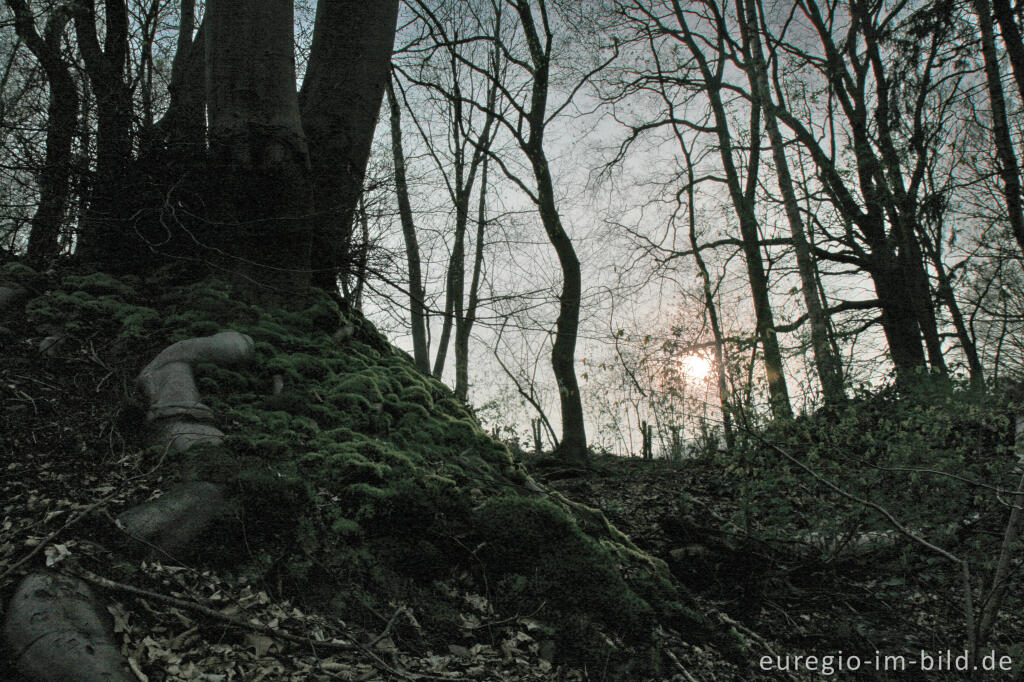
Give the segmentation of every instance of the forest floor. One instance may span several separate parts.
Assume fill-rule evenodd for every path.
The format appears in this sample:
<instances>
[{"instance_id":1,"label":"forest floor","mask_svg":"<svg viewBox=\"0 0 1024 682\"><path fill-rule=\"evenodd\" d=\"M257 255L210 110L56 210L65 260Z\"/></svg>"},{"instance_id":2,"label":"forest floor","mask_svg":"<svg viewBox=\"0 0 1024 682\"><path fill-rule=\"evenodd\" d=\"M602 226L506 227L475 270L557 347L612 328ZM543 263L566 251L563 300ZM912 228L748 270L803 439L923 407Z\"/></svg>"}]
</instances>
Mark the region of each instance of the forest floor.
<instances>
[{"instance_id":1,"label":"forest floor","mask_svg":"<svg viewBox=\"0 0 1024 682\"><path fill-rule=\"evenodd\" d=\"M881 680L968 679L968 675L956 669L956 656L963 653L966 643L963 606L958 591L949 591L957 579L955 568L922 555L917 547L899 542L888 548L862 552L853 547L822 546L788 537L771 538L771 528L750 517L746 523L759 527L755 538L736 522L744 517L742 500L721 463L701 460L668 461L605 456L596 458L592 472L552 469L536 476L573 499L599 508L643 549L667 561L673 573L706 608L720 610L768 640L774 650L763 652L776 667L776 656L818 656L816 678ZM1024 617L1017 601L1005 610L994 660L1003 655L1012 658L1012 670L983 671L976 679L1021 680L1024 663L1020 643L1024 638ZM824 674L822 657L832 656L833 675ZM839 662L852 668L859 663L860 671L842 670Z\"/></svg>"},{"instance_id":2,"label":"forest floor","mask_svg":"<svg viewBox=\"0 0 1024 682\"><path fill-rule=\"evenodd\" d=\"M496 618L485 597L465 590L454 575L448 588L463 602L463 636L441 649L426 649L416 618L416 604L395 604L393 612L380 614L375 630L349 624L325 611L283 600L275 588L222 566L196 568L171 562L126 560L111 515L162 487L163 474L159 469L141 470L135 452L139 417L123 401L132 368L108 367L87 345L41 358L34 339L20 338L16 330L0 330L4 360L0 373L0 617L16 584L25 573L46 566L91 579L95 576L118 584L94 589L106 597L113 628L139 680L204 680L208 681L469 679L512 680L585 679L583 672L556 670L546 657L537 623L528 617L504 621ZM18 680L9 653L0 649L0 680ZM100 442L106 455L96 456Z\"/></svg>"}]
</instances>

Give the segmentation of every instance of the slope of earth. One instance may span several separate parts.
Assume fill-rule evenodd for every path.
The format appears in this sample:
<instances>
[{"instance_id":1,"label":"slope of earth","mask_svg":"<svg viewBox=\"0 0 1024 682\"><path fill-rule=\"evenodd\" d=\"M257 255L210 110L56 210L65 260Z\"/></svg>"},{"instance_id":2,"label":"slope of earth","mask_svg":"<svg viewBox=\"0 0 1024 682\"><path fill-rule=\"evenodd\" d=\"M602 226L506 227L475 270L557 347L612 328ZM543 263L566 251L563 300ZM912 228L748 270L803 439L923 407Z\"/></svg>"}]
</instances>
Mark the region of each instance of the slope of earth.
<instances>
[{"instance_id":1,"label":"slope of earth","mask_svg":"<svg viewBox=\"0 0 1024 682\"><path fill-rule=\"evenodd\" d=\"M739 478L725 462L708 459L646 461L634 458L600 457L591 473L547 465L529 467L535 477L570 497L600 509L643 549L665 560L675 576L708 608L720 609L753 631L770 635L769 648L754 653L770 657L773 667L777 656L818 656L819 677L822 656L831 656L835 679L893 680L930 679L937 673L920 671L921 656L963 652L966 643L958 570L898 537L894 545L861 551L851 543L841 548L817 538L796 538L758 514L757 503L748 505ZM1024 660L1024 619L1020 614L1019 596L1014 596L994 637L997 654L1012 656L1014 672L997 671L982 679L1020 679ZM858 672L836 670L839 658L853 655L867 662ZM894 657L890 671L873 668L876 654L904 657L905 668ZM944 670L942 679L968 679L968 673ZM820 496L821 490L802 489L793 493L806 499ZM998 538L998 525L986 532Z\"/></svg>"},{"instance_id":2,"label":"slope of earth","mask_svg":"<svg viewBox=\"0 0 1024 682\"><path fill-rule=\"evenodd\" d=\"M23 574L44 567L81 577L103 596L114 633L139 680L435 679L745 679L720 651L743 663L742 651L759 638L696 606L659 560L640 550L596 511L536 485L500 444L487 437L445 386L421 375L357 313L341 313L326 296L313 295L283 311L250 306L223 283L185 284L168 270L144 281L73 272L39 275L19 265L8 265L0 281L32 290L28 303L2 311L0 383L0 609ZM253 337L256 356L248 368L196 367L199 390L227 436L222 443L196 446L179 455L146 444L146 408L133 385L137 371L170 343L231 329ZM127 540L112 517L184 480L212 481L230 492L237 514L179 557L162 554ZM0 679L15 679L10 651L0 657Z\"/></svg>"}]
</instances>

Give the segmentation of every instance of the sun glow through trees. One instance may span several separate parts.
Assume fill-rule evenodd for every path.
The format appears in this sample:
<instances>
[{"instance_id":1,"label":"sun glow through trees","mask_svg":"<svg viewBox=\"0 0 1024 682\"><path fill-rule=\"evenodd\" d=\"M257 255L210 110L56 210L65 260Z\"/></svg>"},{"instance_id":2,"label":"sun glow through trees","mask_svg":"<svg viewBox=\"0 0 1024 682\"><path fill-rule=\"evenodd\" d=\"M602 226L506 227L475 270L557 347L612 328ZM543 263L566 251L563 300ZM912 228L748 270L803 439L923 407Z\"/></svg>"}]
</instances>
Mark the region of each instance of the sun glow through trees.
<instances>
[{"instance_id":1,"label":"sun glow through trees","mask_svg":"<svg viewBox=\"0 0 1024 682\"><path fill-rule=\"evenodd\" d=\"M712 372L712 364L710 360L699 355L694 354L683 357L680 361L680 369L683 374L692 379L697 380L705 379Z\"/></svg>"}]
</instances>

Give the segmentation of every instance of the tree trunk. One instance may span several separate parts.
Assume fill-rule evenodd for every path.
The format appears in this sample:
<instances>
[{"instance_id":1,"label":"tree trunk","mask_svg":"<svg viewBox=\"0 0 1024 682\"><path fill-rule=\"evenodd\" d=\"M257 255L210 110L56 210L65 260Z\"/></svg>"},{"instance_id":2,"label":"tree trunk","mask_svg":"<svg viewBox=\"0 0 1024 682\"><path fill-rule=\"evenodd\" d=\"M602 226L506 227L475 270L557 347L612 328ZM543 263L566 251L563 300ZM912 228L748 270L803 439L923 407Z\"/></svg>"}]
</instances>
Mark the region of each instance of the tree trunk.
<instances>
[{"instance_id":1,"label":"tree trunk","mask_svg":"<svg viewBox=\"0 0 1024 682\"><path fill-rule=\"evenodd\" d=\"M705 306L713 335L717 383L720 407L722 413L723 429L727 447L731 450L735 447L735 437L732 424L732 409L724 337L712 288L710 274L699 247L696 228L694 185L695 179L689 150L684 148L687 163L688 185L687 193L688 205L689 237L694 259L700 273Z\"/></svg>"},{"instance_id":2,"label":"tree trunk","mask_svg":"<svg viewBox=\"0 0 1024 682\"><path fill-rule=\"evenodd\" d=\"M923 238L922 242L932 265L935 269L938 282L937 293L938 297L945 305L949 312L968 366L971 386L979 390L984 390L985 386L984 370L979 357L975 340L967 324L955 295L950 274L945 265L939 245L939 237L934 240Z\"/></svg>"},{"instance_id":3,"label":"tree trunk","mask_svg":"<svg viewBox=\"0 0 1024 682\"><path fill-rule=\"evenodd\" d=\"M205 147L206 127L205 74L205 24L201 24L193 39L194 23L194 0L182 0L179 34L176 51L172 64L172 72L169 87L170 100L167 111L156 125L158 135L171 151L172 155L188 159L197 157Z\"/></svg>"},{"instance_id":4,"label":"tree trunk","mask_svg":"<svg viewBox=\"0 0 1024 682\"><path fill-rule=\"evenodd\" d=\"M563 284L559 299L559 312L556 324L556 333L551 355L553 371L558 385L561 402L562 430L559 453L569 459L578 461L586 458L586 437L582 401L575 369L575 350L578 333L582 292L581 267L570 238L562 225L554 200L553 186L546 159L542 152L530 160L538 183L539 213L549 239L556 251L563 275Z\"/></svg>"},{"instance_id":5,"label":"tree trunk","mask_svg":"<svg viewBox=\"0 0 1024 682\"><path fill-rule=\"evenodd\" d=\"M455 224L451 254L449 259L446 282L445 312L433 372L439 380L442 376L453 328L458 345L460 333L468 344L468 333L459 332L465 324L464 296L465 292L465 242L469 222L470 200L480 165L489 152L492 128L495 118L494 108L496 93L496 85L500 76L496 61L492 61L493 66L491 85L488 89L485 124L477 140L473 143L463 131L470 129L469 120L464 114L464 102L458 82L459 74L455 66L458 62L453 54L452 63L452 76L455 83L454 92L449 99L452 109L450 125L450 144L454 151L454 184L452 195L455 211ZM471 146L470 161L466 162L466 143Z\"/></svg>"},{"instance_id":6,"label":"tree trunk","mask_svg":"<svg viewBox=\"0 0 1024 682\"><path fill-rule=\"evenodd\" d=\"M29 262L36 268L46 267L58 254L60 247L59 237L71 196L72 148L75 135L79 104L78 90L71 72L71 65L63 59L61 52L62 35L71 17L64 9L58 9L50 15L42 36L38 35L32 13L25 0L6 0L15 15L15 29L44 70L48 83L47 129L45 147L45 164L38 174L40 201L32 220L27 253Z\"/></svg>"},{"instance_id":7,"label":"tree trunk","mask_svg":"<svg viewBox=\"0 0 1024 682\"><path fill-rule=\"evenodd\" d=\"M749 42L749 78L754 99L751 106L761 106L765 116L765 125L771 145L776 168L776 176L790 228L801 282L801 287L810 325L813 356L825 403L832 405L841 404L845 399L841 367L829 344L825 314L816 286L815 269L796 195L768 81L767 66L764 60L754 0L749 0L743 17L746 37ZM738 12L743 13L743 4L739 3Z\"/></svg>"},{"instance_id":8,"label":"tree trunk","mask_svg":"<svg viewBox=\"0 0 1024 682\"><path fill-rule=\"evenodd\" d=\"M869 269L882 312L882 323L896 374L897 383L906 388L917 382L917 372L926 366L919 324L914 306L907 292L911 290L911 285L906 279L907 273L895 260L893 256L885 251L875 250Z\"/></svg>"},{"instance_id":9,"label":"tree trunk","mask_svg":"<svg viewBox=\"0 0 1024 682\"><path fill-rule=\"evenodd\" d=\"M925 261L919 241L916 219L912 216L916 213L916 206L906 204L892 219L892 232L896 235L899 246L896 260L902 270L909 285L904 293L909 298L923 338L931 371L938 376L946 377L948 373L941 346L929 278L925 268Z\"/></svg>"},{"instance_id":10,"label":"tree trunk","mask_svg":"<svg viewBox=\"0 0 1024 682\"><path fill-rule=\"evenodd\" d=\"M389 81L387 87L387 93L390 109L390 122L396 191L400 218L406 250L409 281L410 324L414 353L414 361L418 369L427 375L430 371L429 352L427 344L424 306L425 296L421 268L420 256L412 210L409 198L401 129L401 114L398 101L394 91L393 82Z\"/></svg>"},{"instance_id":11,"label":"tree trunk","mask_svg":"<svg viewBox=\"0 0 1024 682\"><path fill-rule=\"evenodd\" d=\"M559 296L559 312L556 322L556 332L551 355L553 372L559 389L562 423L562 437L557 449L560 455L571 461L581 462L587 459L587 443L582 401L575 369L575 350L577 341L582 293L581 266L573 244L561 221L555 200L553 183L543 145L546 117L551 49L553 37L545 20L545 40L542 44L528 0L517 0L516 9L526 36L532 63L531 105L527 115L528 133L523 149L531 165L537 186L537 205L542 224L559 260L563 278L562 289Z\"/></svg>"},{"instance_id":12,"label":"tree trunk","mask_svg":"<svg viewBox=\"0 0 1024 682\"><path fill-rule=\"evenodd\" d=\"M336 291L339 272L350 266L342 246L350 242L355 206L361 192L375 126L388 78L399 4L398 0L332 0L318 3L312 47L300 95L302 123L310 148L315 214L313 234L313 284L327 290Z\"/></svg>"},{"instance_id":13,"label":"tree trunk","mask_svg":"<svg viewBox=\"0 0 1024 682\"><path fill-rule=\"evenodd\" d=\"M279 0L209 0L206 11L207 94L211 164L211 197L218 220L233 224L229 233L219 235L220 246L231 258L226 265L247 280L262 287L264 292L300 291L309 283L311 195L309 191L309 159L300 117L295 82L292 3Z\"/></svg>"},{"instance_id":14,"label":"tree trunk","mask_svg":"<svg viewBox=\"0 0 1024 682\"><path fill-rule=\"evenodd\" d=\"M482 272L484 242L486 229L486 197L488 181L488 157L484 156L482 163L481 180L478 208L476 238L470 287L469 298L464 317L456 328L455 347L456 376L455 389L455 396L464 401L468 399L469 377L468 373L469 353L469 342L479 303L479 290Z\"/></svg>"},{"instance_id":15,"label":"tree trunk","mask_svg":"<svg viewBox=\"0 0 1024 682\"><path fill-rule=\"evenodd\" d=\"M792 413L769 295L768 284L761 252L759 228L754 211L754 191L756 187L757 156L760 152L758 140L760 136L759 111L757 107L751 107L751 145L746 192L742 186L733 156L733 146L729 126L730 119L721 97L722 81L721 70L714 74L690 30L682 7L677 0L672 0L675 16L681 30L680 37L698 64L709 103L714 116L719 152L731 200L738 219L750 287L754 306L756 333L762 349L765 372L772 412L776 418L789 418Z\"/></svg>"},{"instance_id":16,"label":"tree trunk","mask_svg":"<svg viewBox=\"0 0 1024 682\"><path fill-rule=\"evenodd\" d=\"M128 169L132 154L131 134L132 102L126 76L129 28L127 6L123 0L106 0L104 19L105 34L102 49L97 34L97 18L94 0L84 0L75 10L74 21L78 45L84 60L87 74L95 99L97 117L96 140L96 174L90 190L88 209L82 226L77 255L106 269L121 270L132 264L140 246L128 235L125 194L129 184Z\"/></svg>"},{"instance_id":17,"label":"tree trunk","mask_svg":"<svg viewBox=\"0 0 1024 682\"><path fill-rule=\"evenodd\" d=\"M998 55L995 44L992 11L988 0L972 0L977 15L981 34L982 53L984 58L987 85L992 113L992 131L996 152L998 173L1003 184L1003 191L1007 203L1008 217L1013 234L1022 250L1024 250L1024 200L1020 179L1020 170L1008 123L1006 104L1001 78ZM1013 21L1012 15L1008 20Z\"/></svg>"},{"instance_id":18,"label":"tree trunk","mask_svg":"<svg viewBox=\"0 0 1024 682\"><path fill-rule=\"evenodd\" d=\"M999 24L1004 43L1007 51L1021 98L1024 102L1024 41L1012 10L1009 0L993 0L992 9L995 17Z\"/></svg>"}]
</instances>

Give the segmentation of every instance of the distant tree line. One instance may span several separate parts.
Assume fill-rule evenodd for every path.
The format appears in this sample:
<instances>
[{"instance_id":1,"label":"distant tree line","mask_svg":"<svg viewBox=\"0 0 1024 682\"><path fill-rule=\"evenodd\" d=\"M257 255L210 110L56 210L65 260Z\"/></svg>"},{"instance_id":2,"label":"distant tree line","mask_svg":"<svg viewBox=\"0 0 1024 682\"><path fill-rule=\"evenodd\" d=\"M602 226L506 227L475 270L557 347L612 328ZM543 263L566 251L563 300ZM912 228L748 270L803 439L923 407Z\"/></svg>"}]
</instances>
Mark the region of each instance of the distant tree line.
<instances>
[{"instance_id":1,"label":"distant tree line","mask_svg":"<svg viewBox=\"0 0 1024 682\"><path fill-rule=\"evenodd\" d=\"M1020 156L1024 94L1023 9L1005 0L842 1L799 0L779 7L756 0L588 0L384 0L320 0L308 32L297 31L293 3L262 0L100 1L6 0L0 63L1 205L0 246L40 269L71 257L105 270L142 272L168 260L193 263L197 273L220 272L273 301L317 285L357 308L374 279L386 282L419 369L440 377L453 365L455 392L468 399L474 337L484 327L495 350L514 326L537 335L549 357L562 428L554 429L526 367L497 359L562 456L582 460L588 445L579 339L595 316L590 292L603 288L612 309L624 292L588 273L578 242L590 233L567 218L561 163L565 121L611 121L612 153L575 172L606 180L650 155L669 160L669 169L652 163L645 185L658 185L652 221L636 204L601 218L634 248L611 258L642 261L647 284L689 273L700 333L662 346L632 343L611 323L606 339L636 418L679 440L678 426L654 407L666 404L665 373L638 371L660 353L707 352L725 437L759 392L738 368L758 365L771 416L793 415L793 367L805 352L814 401L841 405L871 354L863 342L877 329L898 387L948 380L961 371L978 390L1019 373L1024 345L1024 201ZM503 290L502 265L536 253L541 239L558 272L533 273L532 286ZM722 290L741 262L750 326L723 306ZM393 225L401 257L373 261L373 220Z\"/></svg>"}]
</instances>

